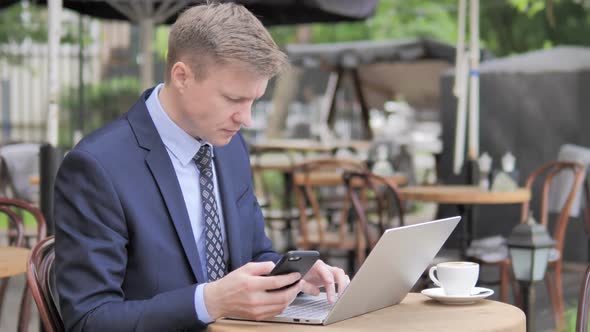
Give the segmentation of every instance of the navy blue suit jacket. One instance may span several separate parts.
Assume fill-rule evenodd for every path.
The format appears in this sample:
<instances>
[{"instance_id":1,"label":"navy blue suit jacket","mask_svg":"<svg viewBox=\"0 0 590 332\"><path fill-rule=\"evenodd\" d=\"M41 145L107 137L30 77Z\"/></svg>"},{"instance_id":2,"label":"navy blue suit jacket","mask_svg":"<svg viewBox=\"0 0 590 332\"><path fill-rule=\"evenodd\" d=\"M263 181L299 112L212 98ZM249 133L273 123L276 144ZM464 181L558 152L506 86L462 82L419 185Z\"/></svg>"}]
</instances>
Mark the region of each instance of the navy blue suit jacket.
<instances>
[{"instance_id":1,"label":"navy blue suit jacket","mask_svg":"<svg viewBox=\"0 0 590 332\"><path fill-rule=\"evenodd\" d=\"M158 134L145 105L150 90L145 92L138 102L121 118L85 138L64 159L56 178L54 214L56 225L56 280L62 315L67 331L155 331L198 330L206 327L196 316L194 305L195 285L205 281L183 197L171 160ZM225 147L216 147L214 160L220 189L229 253L229 269L233 270L251 261L277 260L279 256L271 250L271 241L265 236L263 217L253 192L248 151L243 138L238 134Z\"/></svg>"}]
</instances>

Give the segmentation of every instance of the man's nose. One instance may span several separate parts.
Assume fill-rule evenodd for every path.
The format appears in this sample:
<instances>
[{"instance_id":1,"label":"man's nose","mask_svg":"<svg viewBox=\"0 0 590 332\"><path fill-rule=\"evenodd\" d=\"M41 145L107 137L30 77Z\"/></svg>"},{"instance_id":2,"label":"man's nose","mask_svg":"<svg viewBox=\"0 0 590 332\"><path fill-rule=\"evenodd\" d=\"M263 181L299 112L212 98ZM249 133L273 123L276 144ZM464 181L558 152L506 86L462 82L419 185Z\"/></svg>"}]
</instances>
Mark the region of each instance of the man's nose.
<instances>
[{"instance_id":1,"label":"man's nose","mask_svg":"<svg viewBox=\"0 0 590 332\"><path fill-rule=\"evenodd\" d=\"M235 121L246 127L250 127L252 123L252 110L251 105L246 106L248 107L244 107L239 111L234 114L234 121Z\"/></svg>"}]
</instances>

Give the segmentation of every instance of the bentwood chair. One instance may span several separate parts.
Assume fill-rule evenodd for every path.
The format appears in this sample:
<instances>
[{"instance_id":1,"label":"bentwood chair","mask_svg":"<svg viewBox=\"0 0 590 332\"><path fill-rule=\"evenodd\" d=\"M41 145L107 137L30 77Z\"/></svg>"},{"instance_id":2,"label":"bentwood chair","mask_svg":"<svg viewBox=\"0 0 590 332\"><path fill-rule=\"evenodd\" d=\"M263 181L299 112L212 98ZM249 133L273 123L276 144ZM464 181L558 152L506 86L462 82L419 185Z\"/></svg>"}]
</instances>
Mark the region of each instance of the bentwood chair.
<instances>
[{"instance_id":1,"label":"bentwood chair","mask_svg":"<svg viewBox=\"0 0 590 332\"><path fill-rule=\"evenodd\" d=\"M297 247L304 250L314 249L319 251L324 259L340 252L348 252L348 271L353 273L355 257L362 261L362 251L360 247L361 232L348 227L348 211L350 204L342 178L342 174L346 171L366 171L365 164L355 160L331 158L327 158L303 162L294 167L293 180L293 187L296 203L299 210L299 237L297 243ZM314 216L308 217L306 211L310 206Z\"/></svg>"},{"instance_id":2,"label":"bentwood chair","mask_svg":"<svg viewBox=\"0 0 590 332\"><path fill-rule=\"evenodd\" d=\"M361 246L365 246L367 254L372 249L386 229L400 226L404 226L404 203L398 191L397 185L392 179L374 174L367 171L365 172L344 172L343 179L347 188L347 192L350 199L361 229L364 236L364 242Z\"/></svg>"},{"instance_id":3,"label":"bentwood chair","mask_svg":"<svg viewBox=\"0 0 590 332\"><path fill-rule=\"evenodd\" d=\"M576 332L588 332L588 312L590 308L590 264L585 273L584 278L582 282L578 305L576 325Z\"/></svg>"},{"instance_id":4,"label":"bentwood chair","mask_svg":"<svg viewBox=\"0 0 590 332\"><path fill-rule=\"evenodd\" d=\"M60 332L65 331L63 322L60 315L57 304L58 302L53 269L55 255L54 250L55 244L55 240L53 236L50 236L38 243L33 249L28 263L27 276L27 282L39 311L40 319L45 331L50 332Z\"/></svg>"},{"instance_id":5,"label":"bentwood chair","mask_svg":"<svg viewBox=\"0 0 590 332\"><path fill-rule=\"evenodd\" d=\"M23 225L22 220L18 214L14 211L8 207L0 206L0 214L5 215L7 219L9 225L8 229L14 230L13 236L9 236L9 245L19 247L22 245L23 239ZM0 318L1 316L3 307L3 303L10 277L0 279Z\"/></svg>"},{"instance_id":6,"label":"bentwood chair","mask_svg":"<svg viewBox=\"0 0 590 332\"><path fill-rule=\"evenodd\" d=\"M36 241L39 242L46 237L46 223L42 213L39 209L24 201L16 199L4 198L0 198L0 207L14 209L26 212L33 216L36 223L37 232L36 233ZM31 293L29 287L25 284L21 301L18 325L18 330L19 332L28 330L28 326L30 319Z\"/></svg>"},{"instance_id":7,"label":"bentwood chair","mask_svg":"<svg viewBox=\"0 0 590 332\"><path fill-rule=\"evenodd\" d=\"M562 268L562 254L565 243L565 233L574 199L581 187L584 173L584 168L580 163L561 161L551 161L537 168L527 177L526 188L530 190L533 195L540 194L540 212L534 215L539 223L549 228L549 218L557 215L553 224L552 236L555 241L555 245L552 249L549 257L548 268L545 279L553 311L555 322L558 327L563 324L564 305L563 301ZM518 298L516 290L517 286L512 278L510 257L490 261L470 257L482 265L494 266L499 267L501 300L507 302L508 288L512 282L515 298ZM560 210L555 214L549 214L549 194L553 186L564 183L560 181L554 181L558 176L569 175L571 180L567 182L565 194ZM522 205L520 221L526 223L530 212L530 202L526 202ZM535 192L534 188L535 183L541 184L541 192Z\"/></svg>"},{"instance_id":8,"label":"bentwood chair","mask_svg":"<svg viewBox=\"0 0 590 332\"><path fill-rule=\"evenodd\" d=\"M588 332L588 319L590 307L590 264L586 271L581 285L581 289L579 297L578 306L576 325L576 332ZM590 193L589 180L587 177L584 186L586 200L584 210L584 221L585 231L588 238L590 241Z\"/></svg>"}]
</instances>

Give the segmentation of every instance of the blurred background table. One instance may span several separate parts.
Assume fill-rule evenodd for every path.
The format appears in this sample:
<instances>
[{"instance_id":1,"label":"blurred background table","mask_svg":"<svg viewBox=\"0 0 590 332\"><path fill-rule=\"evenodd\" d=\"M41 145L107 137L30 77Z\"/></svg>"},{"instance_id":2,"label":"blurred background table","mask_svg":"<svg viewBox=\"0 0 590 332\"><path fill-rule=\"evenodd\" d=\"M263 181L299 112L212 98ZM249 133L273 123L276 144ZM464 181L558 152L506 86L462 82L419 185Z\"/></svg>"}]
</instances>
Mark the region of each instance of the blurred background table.
<instances>
[{"instance_id":1,"label":"blurred background table","mask_svg":"<svg viewBox=\"0 0 590 332\"><path fill-rule=\"evenodd\" d=\"M268 139L250 144L253 151L263 150L267 150L271 149L276 150L280 149L287 151L293 151L305 153L312 152L334 152L335 150L348 148L357 151L366 150L370 147L371 143L370 141L357 140L351 141L336 141L328 144L309 139Z\"/></svg>"},{"instance_id":2,"label":"blurred background table","mask_svg":"<svg viewBox=\"0 0 590 332\"><path fill-rule=\"evenodd\" d=\"M24 273L26 270L27 261L29 254L29 250L25 248L15 247L0 247L0 278L8 277L18 275Z\"/></svg>"},{"instance_id":3,"label":"blurred background table","mask_svg":"<svg viewBox=\"0 0 590 332\"><path fill-rule=\"evenodd\" d=\"M504 192L484 190L477 186L455 185L433 185L431 186L410 186L399 188L399 192L403 199L407 200L447 204L455 204L463 218L461 223L462 227L461 252L464 253L470 242L476 234L476 221L472 211L473 205L516 204L523 204L531 200L531 194L529 190L524 188L518 188L517 190Z\"/></svg>"},{"instance_id":4,"label":"blurred background table","mask_svg":"<svg viewBox=\"0 0 590 332\"><path fill-rule=\"evenodd\" d=\"M526 319L524 313L519 309L511 305L499 302L486 300L470 305L447 305L436 302L423 295L411 292L400 304L325 326L317 326L275 323L254 322L230 320L220 320L209 326L208 331L217 332L258 331L393 331L454 331L465 331L526 332Z\"/></svg>"}]
</instances>

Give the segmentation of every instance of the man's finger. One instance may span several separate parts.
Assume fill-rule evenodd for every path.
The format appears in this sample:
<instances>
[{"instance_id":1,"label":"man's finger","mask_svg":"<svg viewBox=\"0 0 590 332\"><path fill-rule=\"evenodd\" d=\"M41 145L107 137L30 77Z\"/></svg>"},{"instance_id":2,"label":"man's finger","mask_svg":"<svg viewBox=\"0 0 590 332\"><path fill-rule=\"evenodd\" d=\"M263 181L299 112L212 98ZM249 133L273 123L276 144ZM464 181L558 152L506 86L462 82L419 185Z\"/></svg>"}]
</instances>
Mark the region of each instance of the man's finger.
<instances>
[{"instance_id":1,"label":"man's finger","mask_svg":"<svg viewBox=\"0 0 590 332\"><path fill-rule=\"evenodd\" d=\"M256 289L273 290L292 284L296 282L301 279L301 275L297 272L293 272L288 274L273 276L262 276L253 278L253 285Z\"/></svg>"},{"instance_id":2,"label":"man's finger","mask_svg":"<svg viewBox=\"0 0 590 332\"><path fill-rule=\"evenodd\" d=\"M335 279L338 286L338 296L340 296L343 292L350 282L349 278L342 269L335 267L331 267L332 273Z\"/></svg>"},{"instance_id":3,"label":"man's finger","mask_svg":"<svg viewBox=\"0 0 590 332\"><path fill-rule=\"evenodd\" d=\"M316 286L311 283L304 280L301 280L301 289L304 293L316 296L320 294L320 288Z\"/></svg>"},{"instance_id":4,"label":"man's finger","mask_svg":"<svg viewBox=\"0 0 590 332\"><path fill-rule=\"evenodd\" d=\"M240 268L244 271L250 275L261 276L267 274L271 272L275 265L275 263L271 261L266 261L268 262L252 262L247 264Z\"/></svg>"},{"instance_id":5,"label":"man's finger","mask_svg":"<svg viewBox=\"0 0 590 332\"><path fill-rule=\"evenodd\" d=\"M273 291L269 292L264 292L261 296L260 301L266 305L283 305L285 306L289 304L294 300L297 295L301 290L301 284L296 284L292 286L282 290Z\"/></svg>"},{"instance_id":6,"label":"man's finger","mask_svg":"<svg viewBox=\"0 0 590 332\"><path fill-rule=\"evenodd\" d=\"M316 272L317 272L326 291L329 302L333 304L336 300L335 287L334 277L331 271L329 266L322 262L320 262L316 268Z\"/></svg>"}]
</instances>

